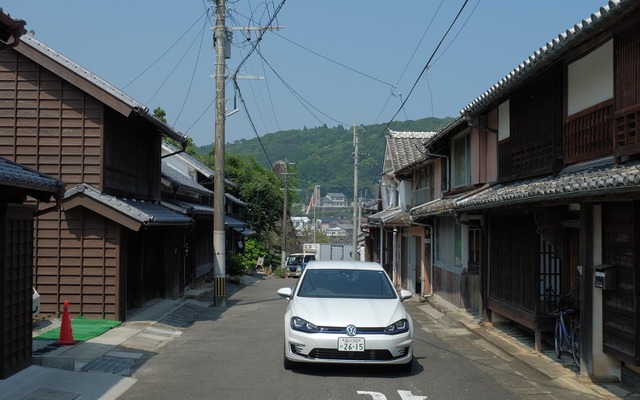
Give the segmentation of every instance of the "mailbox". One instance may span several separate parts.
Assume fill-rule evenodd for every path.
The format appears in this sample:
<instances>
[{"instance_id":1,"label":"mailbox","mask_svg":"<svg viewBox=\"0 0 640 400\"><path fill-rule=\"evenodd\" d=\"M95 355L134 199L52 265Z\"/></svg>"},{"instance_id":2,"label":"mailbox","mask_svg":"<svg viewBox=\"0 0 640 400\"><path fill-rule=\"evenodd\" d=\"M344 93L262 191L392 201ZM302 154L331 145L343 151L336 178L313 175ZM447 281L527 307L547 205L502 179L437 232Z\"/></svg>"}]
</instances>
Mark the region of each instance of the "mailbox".
<instances>
[{"instance_id":1,"label":"mailbox","mask_svg":"<svg viewBox=\"0 0 640 400\"><path fill-rule=\"evenodd\" d=\"M595 271L595 275L594 284L595 288L599 288L605 290L615 290L617 287L616 265L598 265L594 267Z\"/></svg>"}]
</instances>

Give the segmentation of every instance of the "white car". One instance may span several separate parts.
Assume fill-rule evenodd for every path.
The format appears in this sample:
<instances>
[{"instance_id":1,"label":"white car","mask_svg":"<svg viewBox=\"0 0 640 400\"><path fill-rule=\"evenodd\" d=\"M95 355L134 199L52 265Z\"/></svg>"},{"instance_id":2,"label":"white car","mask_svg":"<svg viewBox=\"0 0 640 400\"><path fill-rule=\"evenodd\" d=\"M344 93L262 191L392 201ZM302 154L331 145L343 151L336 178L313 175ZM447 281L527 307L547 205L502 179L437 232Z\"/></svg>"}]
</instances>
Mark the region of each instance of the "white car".
<instances>
[{"instance_id":1,"label":"white car","mask_svg":"<svg viewBox=\"0 0 640 400\"><path fill-rule=\"evenodd\" d=\"M408 372L411 368L413 357L413 321L401 302L413 295L405 289L398 294L384 269L377 263L357 261L311 261L307 266L293 289L288 287L279 289L277 294L288 299L284 320L284 369L291 369L299 363L376 364L396 365Z\"/></svg>"}]
</instances>

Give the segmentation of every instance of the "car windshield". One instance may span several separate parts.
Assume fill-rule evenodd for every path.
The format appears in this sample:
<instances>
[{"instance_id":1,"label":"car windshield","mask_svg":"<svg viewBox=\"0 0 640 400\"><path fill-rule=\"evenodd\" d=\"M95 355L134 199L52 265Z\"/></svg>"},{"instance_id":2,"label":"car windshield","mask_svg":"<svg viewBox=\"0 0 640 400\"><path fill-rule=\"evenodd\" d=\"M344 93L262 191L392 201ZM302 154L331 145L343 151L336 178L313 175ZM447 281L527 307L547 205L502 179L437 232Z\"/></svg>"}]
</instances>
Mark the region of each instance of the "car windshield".
<instances>
[{"instance_id":1,"label":"car windshield","mask_svg":"<svg viewBox=\"0 0 640 400\"><path fill-rule=\"evenodd\" d=\"M303 259L301 255L291 255L293 256L289 256L287 260L287 264L291 264L292 265L297 264L301 264L303 263Z\"/></svg>"},{"instance_id":2,"label":"car windshield","mask_svg":"<svg viewBox=\"0 0 640 400\"><path fill-rule=\"evenodd\" d=\"M300 285L297 295L301 297L334 298L355 298L378 299L391 299L396 298L396 293L383 271L369 270L333 269L313 269L307 271Z\"/></svg>"}]
</instances>

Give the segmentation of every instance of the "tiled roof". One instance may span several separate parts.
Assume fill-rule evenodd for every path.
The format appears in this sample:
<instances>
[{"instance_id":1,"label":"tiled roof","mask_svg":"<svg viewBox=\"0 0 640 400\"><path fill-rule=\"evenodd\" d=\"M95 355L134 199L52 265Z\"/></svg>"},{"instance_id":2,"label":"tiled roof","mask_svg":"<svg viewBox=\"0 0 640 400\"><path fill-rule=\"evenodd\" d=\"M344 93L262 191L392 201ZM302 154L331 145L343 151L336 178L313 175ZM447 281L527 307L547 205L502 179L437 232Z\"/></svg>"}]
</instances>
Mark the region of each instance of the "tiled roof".
<instances>
[{"instance_id":1,"label":"tiled roof","mask_svg":"<svg viewBox=\"0 0 640 400\"><path fill-rule=\"evenodd\" d=\"M456 204L456 197L450 197L452 198L437 199L413 208L410 211L410 215L414 217L423 217L427 216L432 215L444 214L453 212L454 208Z\"/></svg>"},{"instance_id":2,"label":"tiled roof","mask_svg":"<svg viewBox=\"0 0 640 400\"><path fill-rule=\"evenodd\" d=\"M393 208L392 208L378 212L367 217L371 225L376 226L384 225L389 226L407 226L411 224L410 216L408 212L403 210L398 206Z\"/></svg>"},{"instance_id":3,"label":"tiled roof","mask_svg":"<svg viewBox=\"0 0 640 400\"><path fill-rule=\"evenodd\" d=\"M213 191L210 190L199 184L170 165L166 159L162 159L162 177L167 180L172 184L177 185L181 187L185 190L189 191L206 196L213 196Z\"/></svg>"},{"instance_id":4,"label":"tiled roof","mask_svg":"<svg viewBox=\"0 0 640 400\"><path fill-rule=\"evenodd\" d=\"M599 166L577 171L571 171L560 175L510 183L505 185L497 185L460 201L455 205L457 210L465 211L519 204L600 195L612 195L634 192L640 193L640 160L625 164Z\"/></svg>"},{"instance_id":5,"label":"tiled roof","mask_svg":"<svg viewBox=\"0 0 640 400\"><path fill-rule=\"evenodd\" d=\"M392 165L392 171L384 171L391 173L397 172L415 163L425 159L425 155L421 151L423 143L435 135L435 132L401 132L389 130L387 138L387 149Z\"/></svg>"},{"instance_id":6,"label":"tiled roof","mask_svg":"<svg viewBox=\"0 0 640 400\"><path fill-rule=\"evenodd\" d=\"M90 185L84 183L77 185L65 192L65 200L78 195L84 195L106 206L140 222L145 225L182 225L192 223L192 219L161 204L132 199L121 198L105 194Z\"/></svg>"},{"instance_id":7,"label":"tiled roof","mask_svg":"<svg viewBox=\"0 0 640 400\"><path fill-rule=\"evenodd\" d=\"M234 196L229 193L225 193L225 198L228 200L241 206L246 206L247 204L243 201Z\"/></svg>"},{"instance_id":8,"label":"tiled roof","mask_svg":"<svg viewBox=\"0 0 640 400\"><path fill-rule=\"evenodd\" d=\"M579 44L581 40L588 38L590 33L598 31L608 21L614 23L620 13L638 5L636 0L609 0L608 3L585 19L565 31L541 47L503 78L468 105L461 110L461 114L470 113L474 114L480 111L485 107L495 101L503 94L518 84L527 77L532 75L538 70L557 60L575 45Z\"/></svg>"},{"instance_id":9,"label":"tiled roof","mask_svg":"<svg viewBox=\"0 0 640 400\"><path fill-rule=\"evenodd\" d=\"M245 227L246 223L237 219L234 218L227 215L225 215L224 218L226 227L234 227L232 228L239 227Z\"/></svg>"},{"instance_id":10,"label":"tiled roof","mask_svg":"<svg viewBox=\"0 0 640 400\"><path fill-rule=\"evenodd\" d=\"M166 200L161 203L168 204L171 208L176 207L181 213L189 215L200 214L214 215L214 209L210 206L203 204L172 199L170 200Z\"/></svg>"},{"instance_id":11,"label":"tiled roof","mask_svg":"<svg viewBox=\"0 0 640 400\"><path fill-rule=\"evenodd\" d=\"M52 193L61 191L64 186L64 182L21 165L0 157L0 185L4 185L9 186L48 192Z\"/></svg>"},{"instance_id":12,"label":"tiled roof","mask_svg":"<svg viewBox=\"0 0 640 400\"><path fill-rule=\"evenodd\" d=\"M191 166L203 175L208 178L213 178L215 173L213 170L187 153L183 151L174 146L169 143L163 141L162 146L167 153L172 154L171 157L176 157L181 159L187 164ZM170 159L170 157L167 158Z\"/></svg>"}]
</instances>

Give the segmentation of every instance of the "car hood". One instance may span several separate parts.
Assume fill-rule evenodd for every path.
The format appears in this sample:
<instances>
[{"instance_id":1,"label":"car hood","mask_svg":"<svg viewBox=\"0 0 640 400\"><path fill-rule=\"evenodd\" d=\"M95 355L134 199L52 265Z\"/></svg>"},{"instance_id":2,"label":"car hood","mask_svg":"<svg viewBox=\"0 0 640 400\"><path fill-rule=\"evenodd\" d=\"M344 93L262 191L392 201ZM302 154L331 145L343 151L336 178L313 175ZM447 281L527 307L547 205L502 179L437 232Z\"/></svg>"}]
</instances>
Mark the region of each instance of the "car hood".
<instances>
[{"instance_id":1,"label":"car hood","mask_svg":"<svg viewBox=\"0 0 640 400\"><path fill-rule=\"evenodd\" d=\"M325 326L342 327L352 324L359 327L385 327L407 316L405 309L398 299L343 299L312 298L296 297L292 305L292 315L300 317L318 326Z\"/></svg>"}]
</instances>

